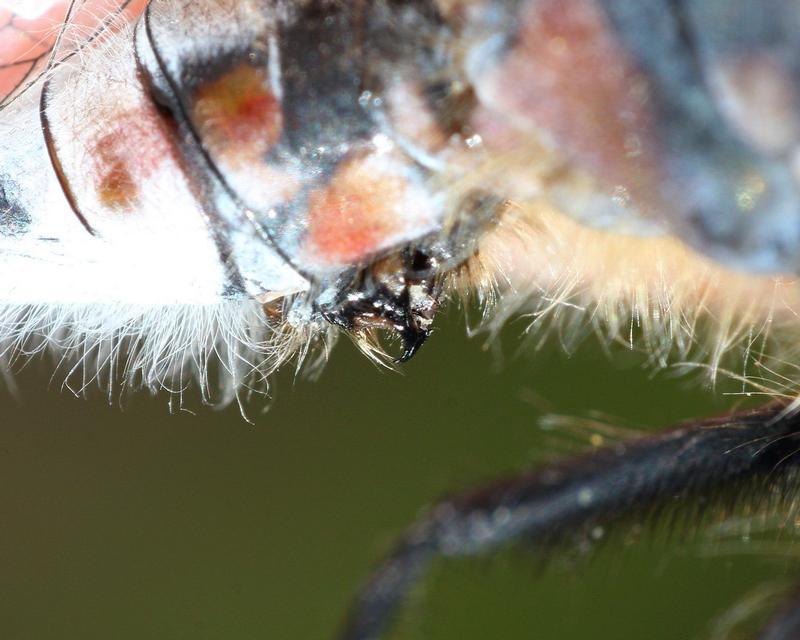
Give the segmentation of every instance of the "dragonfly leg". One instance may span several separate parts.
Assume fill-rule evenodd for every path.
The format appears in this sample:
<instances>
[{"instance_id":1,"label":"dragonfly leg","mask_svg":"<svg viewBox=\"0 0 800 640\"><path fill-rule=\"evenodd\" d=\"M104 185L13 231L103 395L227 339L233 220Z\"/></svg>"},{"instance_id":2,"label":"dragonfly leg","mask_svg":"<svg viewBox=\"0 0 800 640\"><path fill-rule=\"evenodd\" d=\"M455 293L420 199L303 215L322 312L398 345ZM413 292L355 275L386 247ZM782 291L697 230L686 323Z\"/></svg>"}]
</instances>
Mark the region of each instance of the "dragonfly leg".
<instances>
[{"instance_id":1,"label":"dragonfly leg","mask_svg":"<svg viewBox=\"0 0 800 640\"><path fill-rule=\"evenodd\" d=\"M800 447L800 416L785 413L781 407L767 407L756 411L679 426L653 436L645 436L556 464L530 471L441 501L409 529L358 592L340 638L344 640L376 640L386 633L413 586L421 579L433 558L478 555L518 541L546 541L566 536L598 521L611 524L615 519L656 507L659 503L677 498L705 496L739 482L775 482L795 465L794 455Z\"/></svg>"},{"instance_id":2,"label":"dragonfly leg","mask_svg":"<svg viewBox=\"0 0 800 640\"><path fill-rule=\"evenodd\" d=\"M800 637L800 587L794 589L784 605L779 608L768 623L761 631L757 637L757 640L794 640Z\"/></svg>"}]
</instances>

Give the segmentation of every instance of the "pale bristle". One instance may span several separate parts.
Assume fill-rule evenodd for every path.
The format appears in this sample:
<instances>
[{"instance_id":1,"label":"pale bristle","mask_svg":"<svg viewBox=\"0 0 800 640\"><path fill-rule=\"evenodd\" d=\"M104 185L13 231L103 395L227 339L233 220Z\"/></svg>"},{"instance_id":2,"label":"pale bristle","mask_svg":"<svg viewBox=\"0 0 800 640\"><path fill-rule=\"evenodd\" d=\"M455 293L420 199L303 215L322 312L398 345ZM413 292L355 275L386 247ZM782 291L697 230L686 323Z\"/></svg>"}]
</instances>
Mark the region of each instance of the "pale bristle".
<instances>
[{"instance_id":1,"label":"pale bristle","mask_svg":"<svg viewBox=\"0 0 800 640\"><path fill-rule=\"evenodd\" d=\"M496 229L482 240L478 254L447 281L448 296L474 295L482 312L479 327L493 334L519 314L529 319L526 332L538 345L547 339L558 339L567 351L588 336L598 337L604 344L618 343L645 353L654 366L707 370L711 381L722 375L741 380L746 391L796 399L800 373L794 365L800 331L800 291L794 282L778 278L737 274L708 261L673 239L614 235L584 227L549 209L515 207L508 212ZM124 389L144 388L154 392L166 391L181 402L186 388L197 385L204 402L220 404L244 400L250 392L267 393L269 376L292 359L314 372L326 360L337 331L306 321L287 322L293 302L288 299L279 313L268 314L259 303L231 302L205 306L38 305L0 307L0 357L10 368L31 356L48 355L56 360L54 380L80 396L91 388L101 388L113 399ZM355 335L355 344L378 364L391 362L375 334Z\"/></svg>"},{"instance_id":2,"label":"pale bristle","mask_svg":"<svg viewBox=\"0 0 800 640\"><path fill-rule=\"evenodd\" d=\"M535 204L511 206L494 231L483 237L477 255L447 279L447 296L474 295L482 311L480 327L493 334L519 313L530 319L527 331L536 344L553 337L569 350L588 335L596 335L603 344L617 343L644 352L655 367L681 366L707 370L711 381L722 375L740 379L749 391L796 399L800 380L797 361L800 332L800 287L790 279L733 273L709 261L670 237L627 236L590 229L549 207ZM298 367L311 360L313 371L326 357L337 331L308 321L309 313L288 322L291 300L273 315L254 302L230 302L211 306L17 305L0 306L0 371L6 372L28 357L49 354L57 363L54 380L80 395L92 387L100 387L114 397L119 389L144 387L154 392L165 390L181 400L188 385L197 385L205 402L223 404L242 399L251 391L267 392L269 375L294 358ZM575 171L564 171L564 160L538 138L538 131L528 131L487 146L487 156L473 168L472 154L465 166L475 169L437 178L437 185L455 203L474 191L498 188L500 195L532 200L563 192L580 197L595 193L596 185ZM66 25L62 47L77 54L65 63L79 69L92 63L84 49L75 46L94 34L99 24L114 24L102 34L107 51L130 46L130 32L125 29L127 14L114 15ZM391 364L377 336L368 330L353 337L357 347L378 364ZM439 0L440 10L455 13L474 0Z\"/></svg>"},{"instance_id":3,"label":"pale bristle","mask_svg":"<svg viewBox=\"0 0 800 640\"><path fill-rule=\"evenodd\" d=\"M4 371L12 370L34 356L52 357L56 362L53 380L79 396L96 387L107 392L110 400L126 389L145 388L153 392L167 391L181 403L185 389L196 385L205 403L224 405L236 400L241 403L249 393L267 393L269 375L295 357L301 366L314 346L328 341L326 333L311 327L302 328L269 319L260 304L247 302L229 302L216 305L134 306L112 305L52 305L0 307L0 362Z\"/></svg>"},{"instance_id":4,"label":"pale bristle","mask_svg":"<svg viewBox=\"0 0 800 640\"><path fill-rule=\"evenodd\" d=\"M546 207L514 207L495 231L483 240L480 251L456 281L461 291L477 290L480 304L488 307L482 327L494 333L514 315L522 313L530 320L527 332L542 340L555 334L567 350L591 333L606 343L617 343L645 352L656 367L679 365L707 370L712 381L722 374L742 379L752 390L793 397L800 386L800 372L792 365L800 339L800 289L793 279L752 275L732 272L704 258L671 237L630 237L587 228Z\"/></svg>"}]
</instances>

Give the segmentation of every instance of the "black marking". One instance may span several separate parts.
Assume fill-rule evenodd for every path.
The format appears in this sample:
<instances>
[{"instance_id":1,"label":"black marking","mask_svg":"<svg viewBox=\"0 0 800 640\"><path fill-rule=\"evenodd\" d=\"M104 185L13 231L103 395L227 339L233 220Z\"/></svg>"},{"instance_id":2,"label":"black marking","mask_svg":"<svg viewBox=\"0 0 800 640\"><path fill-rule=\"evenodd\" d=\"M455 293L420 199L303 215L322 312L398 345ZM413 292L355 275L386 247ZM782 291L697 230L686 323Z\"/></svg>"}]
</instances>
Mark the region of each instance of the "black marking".
<instances>
[{"instance_id":1,"label":"black marking","mask_svg":"<svg viewBox=\"0 0 800 640\"><path fill-rule=\"evenodd\" d=\"M58 151L47 109L52 77L51 75L43 83L39 104L40 112L40 122L45 144L50 161L67 202L76 217L91 236L96 234L81 210L63 167ZM52 68L56 62L59 49L66 31L66 26L70 24L76 8L75 0L72 0L66 13L65 25L59 32L49 56L48 68Z\"/></svg>"},{"instance_id":2,"label":"black marking","mask_svg":"<svg viewBox=\"0 0 800 640\"><path fill-rule=\"evenodd\" d=\"M342 164L370 147L372 138L378 133L391 134L391 123L382 100L388 83L405 80L418 84L441 114L458 105L457 114L443 126L448 131L460 128L475 102L469 88L457 93L452 77L454 36L431 0L384 0L346 3L312 0L298 5L289 17L278 22L276 32L262 34L253 42L230 41L209 59L197 50L186 54L179 60L164 60L167 49L159 40L176 36L159 23L155 4L148 7L137 35L137 57L143 81L155 103L171 114L184 141L181 145L188 163L214 180L253 225L257 234L288 264L312 284L311 298L315 310L327 321L355 334L379 328L397 334L404 344L400 362L410 359L428 338L434 314L438 308L442 276L474 254L475 241L484 222L478 206L457 213L455 223L411 246L394 248L333 274L310 269L297 258L304 238L309 193L325 187ZM268 39L274 36L280 56L280 77L283 124L280 137L264 157L264 163L297 171L298 165L304 169L303 183L292 201L273 206L270 212L252 210L233 189L208 150L191 115L197 89L246 61L257 66L270 67ZM152 51L152 64L144 55L145 44ZM206 199L213 203L217 197L209 192Z\"/></svg>"},{"instance_id":3,"label":"black marking","mask_svg":"<svg viewBox=\"0 0 800 640\"><path fill-rule=\"evenodd\" d=\"M89 234L94 236L95 232L82 211L65 171L59 155L50 120L47 111L50 86L52 77L46 79L43 85L40 102L40 122L47 152L53 169L68 205L77 219Z\"/></svg>"},{"instance_id":4,"label":"black marking","mask_svg":"<svg viewBox=\"0 0 800 640\"><path fill-rule=\"evenodd\" d=\"M223 299L241 299L247 296L246 291L242 282L229 282L223 287L222 296Z\"/></svg>"},{"instance_id":5,"label":"black marking","mask_svg":"<svg viewBox=\"0 0 800 640\"><path fill-rule=\"evenodd\" d=\"M159 36L176 37L155 19L159 15L152 4L145 11L144 26L157 69L142 66L143 74L151 76L151 85L159 89L158 102L171 110L177 121L186 127L206 168L270 246L303 277L315 284L328 285L328 275L310 271L297 257L297 250L302 241L304 201L313 183L327 183L339 165L367 146L374 135L384 131L387 119L380 106L362 104L361 99L367 90L380 102L387 78L408 77L427 85L445 76L450 65L438 49L443 38L444 23L431 0L387 0L345 3L314 0L299 5L290 16L279 21L275 33L265 33L254 42L242 42L232 38L224 48L215 48L212 60L195 50L178 60L175 71L164 60L165 48L159 44ZM266 46L268 37L275 37L280 53L283 126L280 138L263 161L296 171L299 163L304 173L304 187L295 201L260 212L242 200L208 151L190 114L196 89L245 61L268 67L270 47ZM263 10L275 12L271 4Z\"/></svg>"},{"instance_id":6,"label":"black marking","mask_svg":"<svg viewBox=\"0 0 800 640\"><path fill-rule=\"evenodd\" d=\"M431 0L381 0L369 2L336 3L319 1L306 3L291 22L282 25L279 39L281 54L285 120L284 139L285 149L293 156L302 156L306 149L350 147L384 130L386 121L383 99L386 87L401 78L428 85L439 83L450 76L454 68L448 55L453 37ZM347 152L334 153L331 159L339 164ZM367 91L372 100L361 100Z\"/></svg>"},{"instance_id":7,"label":"black marking","mask_svg":"<svg viewBox=\"0 0 800 640\"><path fill-rule=\"evenodd\" d=\"M377 133L378 127L359 103L359 98L365 89L364 82L367 73L361 19L365 7L355 10L347 4L311 2L301 9L298 16L280 29L279 38L282 65L284 129L282 143L276 151L277 156L284 153L291 157L304 158L320 147L331 149L331 153L312 158L314 165L330 173L346 154L336 151L339 147L349 148Z\"/></svg>"},{"instance_id":8,"label":"black marking","mask_svg":"<svg viewBox=\"0 0 800 640\"><path fill-rule=\"evenodd\" d=\"M396 362L401 363L409 361L419 350L430 336L433 319L438 308L441 289L439 276L415 278L415 266L422 264L429 265L429 259L418 251L406 250L396 266L391 259L368 268L360 270L352 280L339 288L338 296L333 303L315 306L325 320L357 336L366 330L372 329L385 330L400 337L404 349Z\"/></svg>"},{"instance_id":9,"label":"black marking","mask_svg":"<svg viewBox=\"0 0 800 640\"><path fill-rule=\"evenodd\" d=\"M473 87L465 79L457 80L446 79L437 81L425 87L425 95L440 128L445 134L467 136L471 134L469 127L474 112L478 105L478 100Z\"/></svg>"},{"instance_id":10,"label":"black marking","mask_svg":"<svg viewBox=\"0 0 800 640\"><path fill-rule=\"evenodd\" d=\"M325 320L356 335L368 329L385 330L398 336L403 343L403 354L395 361L401 363L410 360L430 337L434 318L439 308L444 276L461 265L476 253L480 237L497 224L506 206L505 200L481 191L467 193L458 209L455 218L443 231L434 233L395 255L356 271L336 284L333 302L315 305Z\"/></svg>"},{"instance_id":11,"label":"black marking","mask_svg":"<svg viewBox=\"0 0 800 640\"><path fill-rule=\"evenodd\" d=\"M142 77L147 78L149 87L159 89L153 95L159 107L168 109L175 120L188 134L185 145L190 146L200 157L209 173L243 215L244 219L251 223L258 234L282 259L302 276L308 278L307 274L293 262L267 228L252 222L250 216L245 215L249 210L229 184L210 156L189 116L184 94L178 82L168 72L162 52L157 43L152 22L152 14L153 4L148 4L141 20L148 45L158 66L154 70L143 64L139 52L136 57L139 70ZM241 279L241 273L238 265L234 267L237 275ZM222 216L216 215L217 220L222 220ZM235 257L231 256L229 262L233 262ZM141 45L138 38L137 46ZM230 244L225 240L226 245Z\"/></svg>"},{"instance_id":12,"label":"black marking","mask_svg":"<svg viewBox=\"0 0 800 640\"><path fill-rule=\"evenodd\" d=\"M5 176L0 175L0 236L13 237L17 237L28 232L32 223L32 219L29 212L17 201L13 194L17 190L15 185Z\"/></svg>"},{"instance_id":13,"label":"black marking","mask_svg":"<svg viewBox=\"0 0 800 640\"><path fill-rule=\"evenodd\" d=\"M165 74L163 64L153 43L149 22L149 7L137 25L134 38L134 54L137 75L146 95L154 105L158 114L162 117L172 137L172 143L180 150L179 138L195 141L201 158L209 165L213 176L217 177L221 184L225 187L220 175L200 144L196 131L191 127L179 101L174 95L173 87ZM226 286L223 297L229 293L246 291L244 280L240 270L233 257L233 252L227 233L220 229L219 223L221 219L211 205L210 189L204 186L202 180L191 180L189 184L196 195L197 201L201 204L204 216L229 282ZM190 176L197 173L197 163L189 154L178 154L185 173ZM157 67L153 69L147 67L142 57L141 47L148 45L156 61ZM242 297L235 294L230 297Z\"/></svg>"}]
</instances>

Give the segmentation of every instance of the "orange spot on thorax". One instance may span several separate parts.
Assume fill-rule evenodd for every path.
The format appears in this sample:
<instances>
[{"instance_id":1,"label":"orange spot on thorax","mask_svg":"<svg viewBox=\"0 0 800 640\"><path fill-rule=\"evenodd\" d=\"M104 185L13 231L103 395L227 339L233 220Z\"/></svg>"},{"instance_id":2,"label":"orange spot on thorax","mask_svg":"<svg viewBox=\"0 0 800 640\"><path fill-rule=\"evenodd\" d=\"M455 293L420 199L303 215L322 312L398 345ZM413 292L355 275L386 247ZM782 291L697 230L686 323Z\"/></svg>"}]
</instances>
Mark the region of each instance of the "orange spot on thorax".
<instances>
[{"instance_id":1,"label":"orange spot on thorax","mask_svg":"<svg viewBox=\"0 0 800 640\"><path fill-rule=\"evenodd\" d=\"M125 112L114 116L111 120L111 130L101 135L94 143L90 150L95 178L95 187L97 198L104 207L115 210L130 208L136 204L143 181L152 176L166 158L172 157L172 150L158 116L152 108L143 108L142 110Z\"/></svg>"},{"instance_id":2,"label":"orange spot on thorax","mask_svg":"<svg viewBox=\"0 0 800 640\"><path fill-rule=\"evenodd\" d=\"M229 162L250 162L259 160L277 141L281 134L283 120L281 106L277 98L269 88L267 72L265 68L242 63L220 77L204 84L197 90L192 111L194 121L206 146L211 150L212 154L224 157Z\"/></svg>"},{"instance_id":3,"label":"orange spot on thorax","mask_svg":"<svg viewBox=\"0 0 800 640\"><path fill-rule=\"evenodd\" d=\"M327 188L314 193L309 202L309 227L308 246L316 258L328 264L355 264L385 248L386 241L398 232L402 225L396 212L406 186L399 176L377 175L369 171L369 165L350 163L342 168Z\"/></svg>"}]
</instances>

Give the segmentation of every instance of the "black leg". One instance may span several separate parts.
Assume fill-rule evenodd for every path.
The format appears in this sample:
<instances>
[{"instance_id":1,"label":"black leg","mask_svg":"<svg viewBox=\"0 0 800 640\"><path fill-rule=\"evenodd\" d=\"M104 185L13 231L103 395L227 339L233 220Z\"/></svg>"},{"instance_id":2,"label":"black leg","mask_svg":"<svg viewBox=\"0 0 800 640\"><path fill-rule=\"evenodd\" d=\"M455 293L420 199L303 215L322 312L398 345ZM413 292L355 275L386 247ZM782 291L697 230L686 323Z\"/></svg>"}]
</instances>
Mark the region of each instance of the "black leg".
<instances>
[{"instance_id":1,"label":"black leg","mask_svg":"<svg viewBox=\"0 0 800 640\"><path fill-rule=\"evenodd\" d=\"M757 640L796 640L800 639L800 588L795 590L784 606L780 608L759 635Z\"/></svg>"},{"instance_id":2,"label":"black leg","mask_svg":"<svg viewBox=\"0 0 800 640\"><path fill-rule=\"evenodd\" d=\"M729 487L734 483L762 479L775 480L795 464L794 454L800 452L800 416L784 415L782 407L768 407L757 411L685 425L659 434L612 446L597 452L523 474L440 502L409 530L357 594L340 640L376 640L386 632L413 585L421 578L433 557L477 555L518 540L541 540L571 533L590 522L610 520L656 506L666 499L702 494Z\"/></svg>"}]
</instances>

